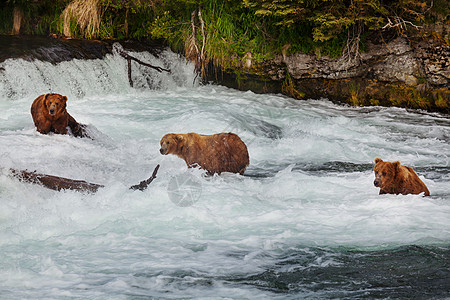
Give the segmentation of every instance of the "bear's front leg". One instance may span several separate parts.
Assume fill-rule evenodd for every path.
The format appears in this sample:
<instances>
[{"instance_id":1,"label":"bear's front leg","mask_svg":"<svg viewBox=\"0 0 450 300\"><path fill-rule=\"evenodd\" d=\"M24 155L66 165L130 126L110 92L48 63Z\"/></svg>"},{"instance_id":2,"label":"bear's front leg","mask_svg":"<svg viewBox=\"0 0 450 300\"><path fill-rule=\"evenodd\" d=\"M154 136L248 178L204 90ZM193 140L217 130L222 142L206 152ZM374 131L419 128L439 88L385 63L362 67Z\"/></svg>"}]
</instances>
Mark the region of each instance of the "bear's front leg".
<instances>
[{"instance_id":1,"label":"bear's front leg","mask_svg":"<svg viewBox=\"0 0 450 300\"><path fill-rule=\"evenodd\" d=\"M55 133L62 134L67 134L67 127L63 126L59 124L55 124L53 127Z\"/></svg>"},{"instance_id":2,"label":"bear's front leg","mask_svg":"<svg viewBox=\"0 0 450 300\"><path fill-rule=\"evenodd\" d=\"M68 125L67 118L61 118L55 121L53 125L54 132L60 134L67 134L67 127Z\"/></svg>"},{"instance_id":3,"label":"bear's front leg","mask_svg":"<svg viewBox=\"0 0 450 300\"><path fill-rule=\"evenodd\" d=\"M44 121L38 122L36 125L37 131L41 133L42 134L47 134L51 131L52 127L52 123L50 121L46 120Z\"/></svg>"},{"instance_id":4,"label":"bear's front leg","mask_svg":"<svg viewBox=\"0 0 450 300\"><path fill-rule=\"evenodd\" d=\"M69 113L68 115L68 125L71 129L72 133L75 137L88 137L88 136L85 131L85 129L86 125L78 123Z\"/></svg>"}]
</instances>

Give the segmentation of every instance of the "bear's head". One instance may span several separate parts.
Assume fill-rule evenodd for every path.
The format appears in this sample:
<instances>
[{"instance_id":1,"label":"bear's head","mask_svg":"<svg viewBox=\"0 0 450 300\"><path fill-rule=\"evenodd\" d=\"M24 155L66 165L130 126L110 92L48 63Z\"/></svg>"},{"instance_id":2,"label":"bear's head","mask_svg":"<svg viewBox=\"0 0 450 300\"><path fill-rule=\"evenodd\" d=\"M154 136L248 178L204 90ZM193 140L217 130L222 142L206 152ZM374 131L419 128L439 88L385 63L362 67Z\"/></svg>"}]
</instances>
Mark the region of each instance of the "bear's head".
<instances>
[{"instance_id":1,"label":"bear's head","mask_svg":"<svg viewBox=\"0 0 450 300\"><path fill-rule=\"evenodd\" d=\"M375 176L374 185L381 188L381 189L390 187L394 184L394 180L396 176L400 170L401 165L399 161L392 162L386 162L381 159L377 157L375 160L375 164L374 168Z\"/></svg>"},{"instance_id":2,"label":"bear's head","mask_svg":"<svg viewBox=\"0 0 450 300\"><path fill-rule=\"evenodd\" d=\"M178 154L183 147L183 139L184 139L183 135L179 134L170 133L163 136L160 142L160 152L162 155L173 154Z\"/></svg>"},{"instance_id":3,"label":"bear's head","mask_svg":"<svg viewBox=\"0 0 450 300\"><path fill-rule=\"evenodd\" d=\"M53 94L46 94L44 97L44 102L46 109L47 107L48 113L52 116L56 116L60 114L65 111L66 107L67 97L59 94L57 94L51 93Z\"/></svg>"}]
</instances>

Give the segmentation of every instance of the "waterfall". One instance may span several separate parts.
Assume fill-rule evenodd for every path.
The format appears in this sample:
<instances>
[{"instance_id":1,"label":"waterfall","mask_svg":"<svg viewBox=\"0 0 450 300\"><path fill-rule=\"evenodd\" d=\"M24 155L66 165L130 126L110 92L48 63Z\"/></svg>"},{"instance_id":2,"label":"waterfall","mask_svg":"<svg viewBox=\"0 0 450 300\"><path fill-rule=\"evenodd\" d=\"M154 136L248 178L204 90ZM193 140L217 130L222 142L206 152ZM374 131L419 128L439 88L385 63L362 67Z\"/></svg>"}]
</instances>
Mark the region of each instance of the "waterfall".
<instances>
[{"instance_id":1,"label":"waterfall","mask_svg":"<svg viewBox=\"0 0 450 300\"><path fill-rule=\"evenodd\" d=\"M167 90L182 86L195 84L194 65L166 48L158 56L147 51L139 52L127 52L132 56L152 65L170 69L170 73L160 72L132 61L131 66L131 71L134 88L130 87L128 76L127 60L115 51L106 55L101 59L75 59L55 63L39 60L32 60L20 58L7 59L0 63L0 100L26 98L33 98L41 94L52 92L62 94L74 99L95 95L131 93L137 90L146 90L150 89Z\"/></svg>"}]
</instances>

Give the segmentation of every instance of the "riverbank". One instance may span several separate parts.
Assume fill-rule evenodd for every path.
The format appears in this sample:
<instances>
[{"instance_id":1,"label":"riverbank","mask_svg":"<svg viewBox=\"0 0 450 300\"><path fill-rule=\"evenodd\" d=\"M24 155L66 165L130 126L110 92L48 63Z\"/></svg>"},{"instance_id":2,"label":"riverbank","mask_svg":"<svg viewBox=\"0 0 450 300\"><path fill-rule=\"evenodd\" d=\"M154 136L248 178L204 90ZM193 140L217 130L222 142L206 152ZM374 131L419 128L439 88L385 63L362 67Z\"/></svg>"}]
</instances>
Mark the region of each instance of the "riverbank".
<instances>
[{"instance_id":1,"label":"riverbank","mask_svg":"<svg viewBox=\"0 0 450 300\"><path fill-rule=\"evenodd\" d=\"M260 63L254 62L249 58L243 62L241 69L218 69L210 68L207 79L224 85L242 90L251 90L258 93L282 93L297 99L314 99L327 98L334 102L344 103L354 106L391 106L449 113L450 109L450 46L446 43L433 37L425 38L409 38L399 37L387 42L372 42L368 44L368 50L355 57L347 57L331 58L327 56L311 55L301 53L289 54L279 54L274 59Z\"/></svg>"}]
</instances>

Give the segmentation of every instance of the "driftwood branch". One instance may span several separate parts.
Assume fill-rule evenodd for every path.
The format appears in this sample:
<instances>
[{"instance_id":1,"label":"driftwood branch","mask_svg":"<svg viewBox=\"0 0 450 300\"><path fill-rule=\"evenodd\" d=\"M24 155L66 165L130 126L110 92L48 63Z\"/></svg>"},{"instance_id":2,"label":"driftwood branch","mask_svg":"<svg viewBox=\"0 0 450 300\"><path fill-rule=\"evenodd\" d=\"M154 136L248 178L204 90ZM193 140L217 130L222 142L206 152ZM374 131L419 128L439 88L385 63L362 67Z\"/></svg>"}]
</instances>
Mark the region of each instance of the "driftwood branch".
<instances>
[{"instance_id":1,"label":"driftwood branch","mask_svg":"<svg viewBox=\"0 0 450 300\"><path fill-rule=\"evenodd\" d=\"M205 59L205 51L206 39L204 30L205 26L205 23L202 17L202 14L200 8L198 11L198 16L201 24L202 38L202 46L200 56L201 61L203 62Z\"/></svg>"},{"instance_id":2,"label":"driftwood branch","mask_svg":"<svg viewBox=\"0 0 450 300\"><path fill-rule=\"evenodd\" d=\"M166 69L161 67L151 65L147 63L143 62L140 60L132 56L131 56L127 53L123 51L119 52L119 54L128 60L128 59L133 60L137 62L142 65L152 68L159 72L165 71L170 73L171 72L170 69Z\"/></svg>"},{"instance_id":3,"label":"driftwood branch","mask_svg":"<svg viewBox=\"0 0 450 300\"><path fill-rule=\"evenodd\" d=\"M152 175L146 180L142 181L138 184L130 187L130 189L135 190L139 189L140 190L142 191L146 189L151 182L156 178L156 175L159 169L160 165L158 164L155 168Z\"/></svg>"},{"instance_id":4,"label":"driftwood branch","mask_svg":"<svg viewBox=\"0 0 450 300\"><path fill-rule=\"evenodd\" d=\"M20 181L29 183L38 184L50 189L58 191L68 189L68 190L85 191L95 193L100 188L104 187L104 185L97 184L91 183L81 180L77 180L61 177L45 174L38 173L34 170L33 172L10 169L12 175L20 180ZM137 185L130 186L130 189L134 190L138 189L142 191L146 189L151 182L155 179L159 168L159 163L155 168L151 177L146 180L142 181Z\"/></svg>"},{"instance_id":5,"label":"driftwood branch","mask_svg":"<svg viewBox=\"0 0 450 300\"><path fill-rule=\"evenodd\" d=\"M200 8L198 11L198 17L200 21L201 25L202 39L202 46L200 55L201 71L201 78L204 79L206 75L206 68L205 49L206 44L205 27L205 23L202 17L202 14Z\"/></svg>"},{"instance_id":6,"label":"driftwood branch","mask_svg":"<svg viewBox=\"0 0 450 300\"><path fill-rule=\"evenodd\" d=\"M128 68L128 76L129 82L131 87L133 87L132 75L131 70L131 59L129 58L127 58Z\"/></svg>"},{"instance_id":7,"label":"driftwood branch","mask_svg":"<svg viewBox=\"0 0 450 300\"><path fill-rule=\"evenodd\" d=\"M199 52L196 39L196 35L195 20L195 16L196 10L194 10L191 14L191 20L192 34L191 36L192 44L195 49L197 56Z\"/></svg>"},{"instance_id":8,"label":"driftwood branch","mask_svg":"<svg viewBox=\"0 0 450 300\"><path fill-rule=\"evenodd\" d=\"M150 64L144 62L132 56L125 52L125 51L122 50L117 52L123 57L127 59L128 67L128 76L129 82L131 87L133 87L133 82L131 76L131 60L135 61L140 64L154 69L160 73L164 71L169 73L171 72L170 69L166 69L158 66L154 66Z\"/></svg>"}]
</instances>

